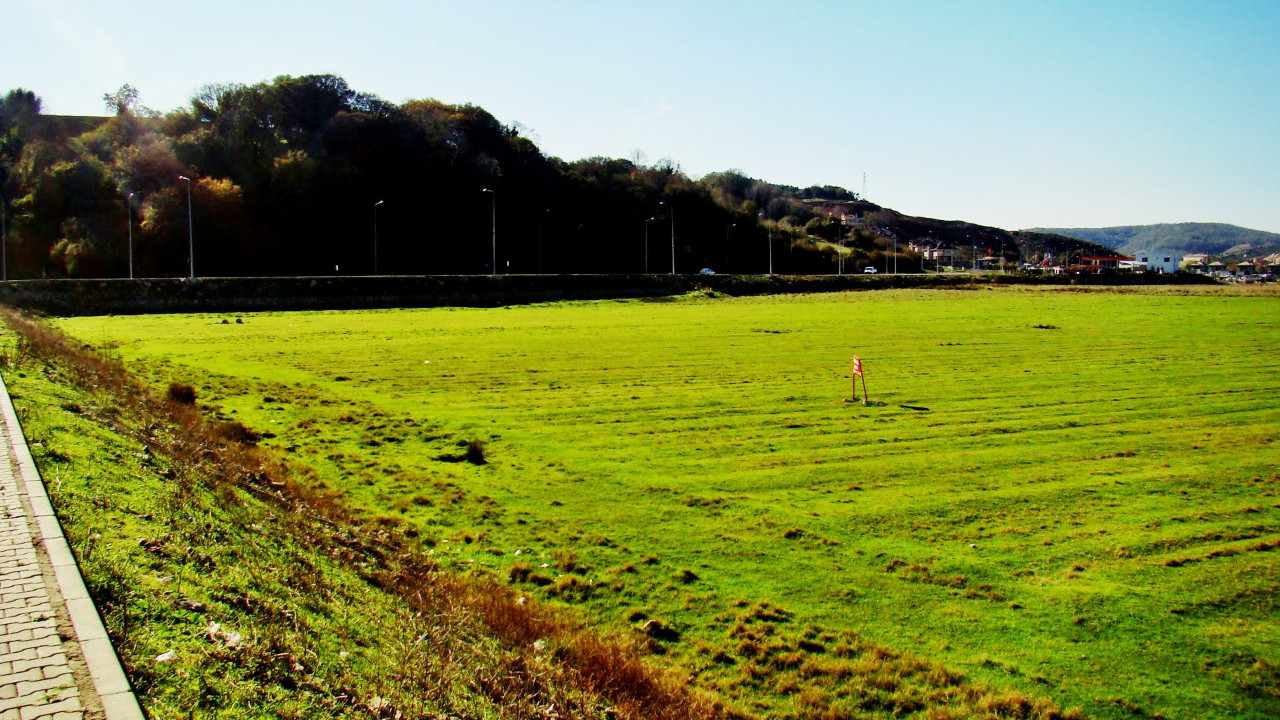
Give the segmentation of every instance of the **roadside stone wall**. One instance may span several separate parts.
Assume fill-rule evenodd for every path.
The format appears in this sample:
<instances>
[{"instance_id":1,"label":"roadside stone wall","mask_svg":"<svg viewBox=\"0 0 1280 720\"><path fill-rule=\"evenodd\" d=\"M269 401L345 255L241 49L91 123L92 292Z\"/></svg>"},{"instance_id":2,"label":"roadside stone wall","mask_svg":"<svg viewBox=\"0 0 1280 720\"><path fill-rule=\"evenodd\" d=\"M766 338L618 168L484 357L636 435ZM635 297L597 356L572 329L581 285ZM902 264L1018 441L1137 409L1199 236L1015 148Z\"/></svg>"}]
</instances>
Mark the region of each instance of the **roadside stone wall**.
<instances>
[{"instance_id":1,"label":"roadside stone wall","mask_svg":"<svg viewBox=\"0 0 1280 720\"><path fill-rule=\"evenodd\" d=\"M752 275L565 275L335 277L51 280L23 280L0 283L0 303L60 316L184 312L231 312L455 306L494 306L556 301L670 296L700 289L738 296L922 287L957 288L991 284L1088 284L1109 285L1213 283L1207 277L1179 275L1124 275L1048 277L989 274L772 276Z\"/></svg>"}]
</instances>

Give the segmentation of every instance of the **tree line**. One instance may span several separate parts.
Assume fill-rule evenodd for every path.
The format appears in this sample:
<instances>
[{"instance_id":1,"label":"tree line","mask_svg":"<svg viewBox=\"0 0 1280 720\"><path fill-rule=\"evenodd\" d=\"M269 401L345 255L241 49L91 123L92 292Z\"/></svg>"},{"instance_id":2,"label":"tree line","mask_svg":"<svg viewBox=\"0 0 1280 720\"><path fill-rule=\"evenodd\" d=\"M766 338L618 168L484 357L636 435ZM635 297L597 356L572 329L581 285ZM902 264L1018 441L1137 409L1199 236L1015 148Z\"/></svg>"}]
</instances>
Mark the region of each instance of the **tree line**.
<instances>
[{"instance_id":1,"label":"tree line","mask_svg":"<svg viewBox=\"0 0 1280 720\"><path fill-rule=\"evenodd\" d=\"M718 272L761 273L787 273L833 273L839 253L849 268L888 262L900 217L841 188L774 185L731 170L693 179L671 160L589 158L570 162L547 156L515 126L504 125L481 107L426 99L394 104L351 88L336 75L312 75L252 84L207 85L185 107L163 114L145 109L130 85L103 96L111 117L91 118L44 115L34 91L12 89L0 103L0 204L4 211L4 260L6 277L170 277L354 274L585 273L672 272L691 273L708 266ZM919 256L906 253L903 236L899 270L919 269ZM877 217L881 221L849 224L849 217Z\"/></svg>"}]
</instances>

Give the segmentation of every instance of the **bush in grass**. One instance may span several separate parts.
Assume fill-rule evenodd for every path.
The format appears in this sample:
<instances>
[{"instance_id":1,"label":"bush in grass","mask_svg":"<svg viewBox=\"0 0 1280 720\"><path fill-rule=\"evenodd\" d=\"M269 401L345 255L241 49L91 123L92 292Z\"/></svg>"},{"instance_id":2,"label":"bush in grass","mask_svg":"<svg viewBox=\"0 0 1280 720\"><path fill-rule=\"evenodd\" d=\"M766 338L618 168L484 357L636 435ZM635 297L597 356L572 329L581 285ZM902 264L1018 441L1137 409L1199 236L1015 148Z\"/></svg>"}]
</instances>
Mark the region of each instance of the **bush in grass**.
<instances>
[{"instance_id":1,"label":"bush in grass","mask_svg":"<svg viewBox=\"0 0 1280 720\"><path fill-rule=\"evenodd\" d=\"M213 429L217 436L228 441L248 445L254 445L263 437L258 433L254 432L242 423L238 421L232 421L217 424Z\"/></svg>"},{"instance_id":2,"label":"bush in grass","mask_svg":"<svg viewBox=\"0 0 1280 720\"><path fill-rule=\"evenodd\" d=\"M508 572L508 580L510 583L523 582L527 582L534 571L531 563L521 560L512 565Z\"/></svg>"},{"instance_id":3,"label":"bush in grass","mask_svg":"<svg viewBox=\"0 0 1280 720\"><path fill-rule=\"evenodd\" d=\"M565 549L554 552L555 565L561 572L569 574L582 572L586 569L576 551L572 549Z\"/></svg>"},{"instance_id":4,"label":"bush in grass","mask_svg":"<svg viewBox=\"0 0 1280 720\"><path fill-rule=\"evenodd\" d=\"M690 569L684 568L673 575L673 579L678 582L684 584L689 584L699 580L699 576Z\"/></svg>"},{"instance_id":5,"label":"bush in grass","mask_svg":"<svg viewBox=\"0 0 1280 720\"><path fill-rule=\"evenodd\" d=\"M194 405L197 396L195 388L190 385L176 383L171 383L167 391L167 397L170 401L184 405Z\"/></svg>"},{"instance_id":6,"label":"bush in grass","mask_svg":"<svg viewBox=\"0 0 1280 720\"><path fill-rule=\"evenodd\" d=\"M485 445L483 441L478 439L473 439L467 443L466 450L466 461L474 465L485 465L487 461L485 453Z\"/></svg>"}]
</instances>

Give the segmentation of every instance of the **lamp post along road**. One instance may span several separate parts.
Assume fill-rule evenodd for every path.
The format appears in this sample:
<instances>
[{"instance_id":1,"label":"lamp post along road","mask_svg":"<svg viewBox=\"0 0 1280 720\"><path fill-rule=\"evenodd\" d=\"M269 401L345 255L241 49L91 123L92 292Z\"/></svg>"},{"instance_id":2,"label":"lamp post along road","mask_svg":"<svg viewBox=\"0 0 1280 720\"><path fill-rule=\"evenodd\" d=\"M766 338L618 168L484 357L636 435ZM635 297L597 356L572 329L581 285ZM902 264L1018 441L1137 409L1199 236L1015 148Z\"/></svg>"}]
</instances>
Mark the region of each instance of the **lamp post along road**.
<instances>
[{"instance_id":1,"label":"lamp post along road","mask_svg":"<svg viewBox=\"0 0 1280 720\"><path fill-rule=\"evenodd\" d=\"M128 233L128 259L129 279L134 279L133 255L132 242L132 202L133 192L129 192L126 201Z\"/></svg>"},{"instance_id":2,"label":"lamp post along road","mask_svg":"<svg viewBox=\"0 0 1280 720\"><path fill-rule=\"evenodd\" d=\"M497 276L496 251L496 194L494 190L486 188L482 188L482 193L487 193L491 195L491 217L492 239L492 275Z\"/></svg>"},{"instance_id":3,"label":"lamp post along road","mask_svg":"<svg viewBox=\"0 0 1280 720\"><path fill-rule=\"evenodd\" d=\"M6 210L7 199L0 197L0 280L7 281L7 208Z\"/></svg>"},{"instance_id":4,"label":"lamp post along road","mask_svg":"<svg viewBox=\"0 0 1280 720\"><path fill-rule=\"evenodd\" d=\"M731 231L736 225L736 223L727 224L726 231L726 256L725 271L727 274L730 270L731 262Z\"/></svg>"},{"instance_id":5,"label":"lamp post along road","mask_svg":"<svg viewBox=\"0 0 1280 720\"><path fill-rule=\"evenodd\" d=\"M380 200L373 204L373 274L378 276L378 227L377 223L378 213L378 207L384 203L384 200Z\"/></svg>"},{"instance_id":6,"label":"lamp post along road","mask_svg":"<svg viewBox=\"0 0 1280 720\"><path fill-rule=\"evenodd\" d=\"M663 201L658 204L668 206L670 211L671 233L671 274L676 275L675 231L675 218L674 201L669 202Z\"/></svg>"},{"instance_id":7,"label":"lamp post along road","mask_svg":"<svg viewBox=\"0 0 1280 720\"><path fill-rule=\"evenodd\" d=\"M644 257L644 270L645 274L649 274L649 224L658 219L655 217L651 217L645 221L645 234Z\"/></svg>"},{"instance_id":8,"label":"lamp post along road","mask_svg":"<svg viewBox=\"0 0 1280 720\"><path fill-rule=\"evenodd\" d=\"M177 178L186 182L188 201L188 219L189 241L189 275L190 279L194 279L194 263L193 240L192 212L191 189L191 181L189 177L181 175Z\"/></svg>"},{"instance_id":9,"label":"lamp post along road","mask_svg":"<svg viewBox=\"0 0 1280 720\"><path fill-rule=\"evenodd\" d=\"M774 273L773 268L773 252L771 234L771 226L768 225L764 218L763 212L761 215L762 222L765 222L767 233L768 267L768 273L771 277Z\"/></svg>"},{"instance_id":10,"label":"lamp post along road","mask_svg":"<svg viewBox=\"0 0 1280 720\"><path fill-rule=\"evenodd\" d=\"M543 275L543 226L547 215L551 212L551 208L546 208L540 221L538 227L537 247L538 255L538 273Z\"/></svg>"}]
</instances>

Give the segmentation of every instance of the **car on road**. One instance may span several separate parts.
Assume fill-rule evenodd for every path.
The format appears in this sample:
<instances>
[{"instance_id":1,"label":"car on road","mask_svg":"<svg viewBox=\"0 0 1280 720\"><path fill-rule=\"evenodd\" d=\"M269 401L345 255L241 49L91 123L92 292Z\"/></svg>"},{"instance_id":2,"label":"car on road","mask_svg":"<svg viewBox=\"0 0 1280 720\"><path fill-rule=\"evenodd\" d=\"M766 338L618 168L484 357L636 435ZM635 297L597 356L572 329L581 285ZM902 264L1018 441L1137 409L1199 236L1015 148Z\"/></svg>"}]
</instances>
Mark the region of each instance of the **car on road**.
<instances>
[{"instance_id":1,"label":"car on road","mask_svg":"<svg viewBox=\"0 0 1280 720\"><path fill-rule=\"evenodd\" d=\"M864 274L877 274L877 268L873 266L867 266L864 270Z\"/></svg>"}]
</instances>

